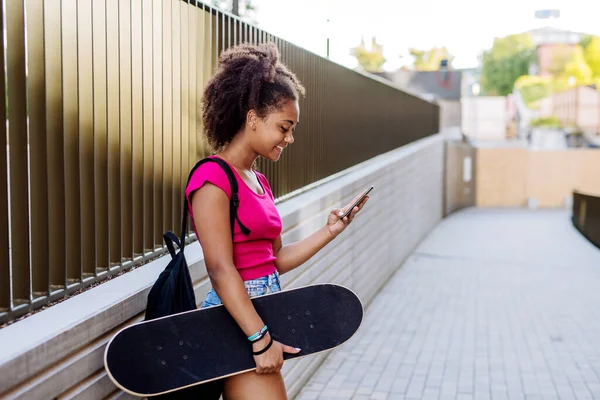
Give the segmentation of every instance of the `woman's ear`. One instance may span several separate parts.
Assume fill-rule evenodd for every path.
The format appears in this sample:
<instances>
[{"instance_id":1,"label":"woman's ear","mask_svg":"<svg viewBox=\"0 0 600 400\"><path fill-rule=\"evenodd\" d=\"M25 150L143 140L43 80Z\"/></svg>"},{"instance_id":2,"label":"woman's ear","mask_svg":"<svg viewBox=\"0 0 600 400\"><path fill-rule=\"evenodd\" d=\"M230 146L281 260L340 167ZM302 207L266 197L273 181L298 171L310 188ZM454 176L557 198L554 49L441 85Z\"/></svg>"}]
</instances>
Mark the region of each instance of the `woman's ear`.
<instances>
[{"instance_id":1,"label":"woman's ear","mask_svg":"<svg viewBox=\"0 0 600 400\"><path fill-rule=\"evenodd\" d=\"M256 130L256 126L258 118L257 114L256 114L255 110L252 109L248 111L246 118L246 124L250 129L255 130Z\"/></svg>"}]
</instances>

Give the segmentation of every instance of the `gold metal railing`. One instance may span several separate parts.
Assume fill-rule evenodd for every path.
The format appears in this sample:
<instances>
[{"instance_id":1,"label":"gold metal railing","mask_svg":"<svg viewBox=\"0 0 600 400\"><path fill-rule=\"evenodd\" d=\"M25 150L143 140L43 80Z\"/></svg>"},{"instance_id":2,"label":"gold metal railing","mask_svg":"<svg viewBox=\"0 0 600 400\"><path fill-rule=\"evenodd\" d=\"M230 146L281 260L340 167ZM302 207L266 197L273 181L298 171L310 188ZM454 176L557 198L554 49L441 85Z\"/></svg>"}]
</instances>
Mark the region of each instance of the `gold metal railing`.
<instances>
[{"instance_id":1,"label":"gold metal railing","mask_svg":"<svg viewBox=\"0 0 600 400\"><path fill-rule=\"evenodd\" d=\"M283 61L295 71L307 89L307 98L300 101L302 122L293 145L276 166L262 162L258 165L271 181L277 198L367 159L438 131L438 107L381 82L340 66L201 3L172 0L28 0L6 2L0 33L7 48L0 55L6 74L0 74L0 90L7 100L0 108L0 118L8 123L0 127L0 146L8 150L0 152L0 322L10 320L124 270L142 264L163 251L162 233L179 226L183 191L189 168L208 152L201 133L200 104L202 90L217 66L218 54L226 47L242 42L274 41L281 50Z\"/></svg>"}]
</instances>

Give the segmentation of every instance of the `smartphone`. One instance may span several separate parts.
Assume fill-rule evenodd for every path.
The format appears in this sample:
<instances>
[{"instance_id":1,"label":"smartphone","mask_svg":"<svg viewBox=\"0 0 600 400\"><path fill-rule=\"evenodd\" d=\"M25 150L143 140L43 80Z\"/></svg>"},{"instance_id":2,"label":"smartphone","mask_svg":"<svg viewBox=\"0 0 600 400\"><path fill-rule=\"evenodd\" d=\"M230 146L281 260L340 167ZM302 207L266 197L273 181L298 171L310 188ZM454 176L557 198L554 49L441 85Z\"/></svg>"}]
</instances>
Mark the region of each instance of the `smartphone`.
<instances>
[{"instance_id":1,"label":"smartphone","mask_svg":"<svg viewBox=\"0 0 600 400\"><path fill-rule=\"evenodd\" d=\"M366 190L347 210L347 211L339 218L342 219L348 216L354 208L355 207L361 203L364 199L371 191L374 187L372 186Z\"/></svg>"}]
</instances>

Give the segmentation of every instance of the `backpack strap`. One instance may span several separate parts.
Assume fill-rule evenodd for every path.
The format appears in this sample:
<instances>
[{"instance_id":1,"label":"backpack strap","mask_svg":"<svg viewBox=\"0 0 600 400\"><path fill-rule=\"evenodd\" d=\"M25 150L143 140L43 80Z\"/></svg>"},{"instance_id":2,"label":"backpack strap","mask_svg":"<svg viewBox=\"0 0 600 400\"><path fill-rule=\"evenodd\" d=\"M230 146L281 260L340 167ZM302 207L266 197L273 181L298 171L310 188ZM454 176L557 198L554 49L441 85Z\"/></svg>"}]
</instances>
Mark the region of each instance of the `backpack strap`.
<instances>
[{"instance_id":1,"label":"backpack strap","mask_svg":"<svg viewBox=\"0 0 600 400\"><path fill-rule=\"evenodd\" d=\"M232 235L233 235L235 221L237 220L241 230L245 235L249 235L251 231L245 226L241 222L237 214L237 210L239 206L238 185L235 176L228 163L217 157L207 157L197 162L190 172L188 178L186 185L187 186L197 168L207 162L214 162L220 165L226 174L230 183L232 195L230 201L230 223ZM181 237L181 244L180 249L183 250L185 243L185 236L187 229L187 222L189 213L188 206L188 202L186 196L184 196L183 214L180 239Z\"/></svg>"},{"instance_id":2,"label":"backpack strap","mask_svg":"<svg viewBox=\"0 0 600 400\"><path fill-rule=\"evenodd\" d=\"M238 185L237 180L229 164L220 158L217 157L213 158L206 158L210 161L216 162L220 165L225 172L228 177L230 184L232 192L232 196L230 202L230 215L231 231L233 235L235 221L237 220L241 230L245 235L249 235L251 231L247 227L243 225L239 218L237 214L237 210L239 206L240 202L238 194Z\"/></svg>"}]
</instances>

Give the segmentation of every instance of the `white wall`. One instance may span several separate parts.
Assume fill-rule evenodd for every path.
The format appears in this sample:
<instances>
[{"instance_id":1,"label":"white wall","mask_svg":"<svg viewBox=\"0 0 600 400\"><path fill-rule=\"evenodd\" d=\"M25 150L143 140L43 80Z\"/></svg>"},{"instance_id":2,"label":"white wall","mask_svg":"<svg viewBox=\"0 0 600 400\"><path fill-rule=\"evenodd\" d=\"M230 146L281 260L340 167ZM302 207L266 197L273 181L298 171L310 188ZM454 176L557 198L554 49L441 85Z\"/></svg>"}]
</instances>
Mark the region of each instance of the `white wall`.
<instances>
[{"instance_id":1,"label":"white wall","mask_svg":"<svg viewBox=\"0 0 600 400\"><path fill-rule=\"evenodd\" d=\"M438 103L440 107L440 130L461 126L461 104L460 100L449 100L439 99Z\"/></svg>"},{"instance_id":2,"label":"white wall","mask_svg":"<svg viewBox=\"0 0 600 400\"><path fill-rule=\"evenodd\" d=\"M481 96L479 97L463 97L461 100L461 111L462 129L463 133L471 138L478 140L502 140L506 138L507 114L506 98L501 96L494 97Z\"/></svg>"},{"instance_id":3,"label":"white wall","mask_svg":"<svg viewBox=\"0 0 600 400\"><path fill-rule=\"evenodd\" d=\"M320 282L336 282L347 286L355 291L366 305L415 247L442 217L443 142L438 134L380 156L352 168L332 179L278 205L284 224L284 244L301 239L322 225L331 208L344 204L369 185L375 186L368 205L350 228L304 266L281 277L284 289ZM164 257L100 285L0 330L0 397L4 399L47 399L59 396L63 399L79 399L126 398L131 397L117 390L104 371L103 354L106 343L118 330L142 319L148 290L168 261ZM284 375L290 398L295 395L327 354L287 362L284 367ZM199 245L194 243L186 249L198 302L202 300L209 287Z\"/></svg>"}]
</instances>

